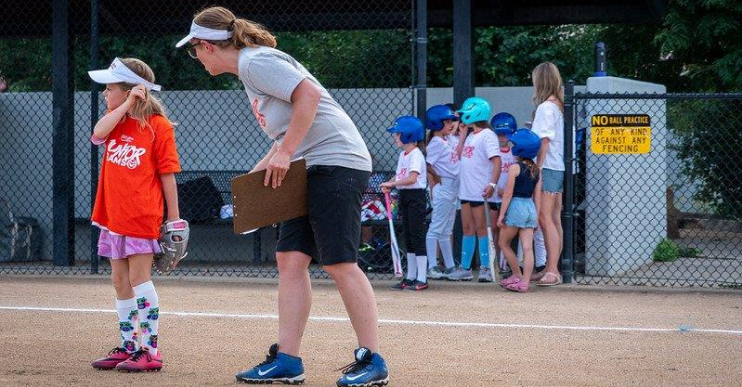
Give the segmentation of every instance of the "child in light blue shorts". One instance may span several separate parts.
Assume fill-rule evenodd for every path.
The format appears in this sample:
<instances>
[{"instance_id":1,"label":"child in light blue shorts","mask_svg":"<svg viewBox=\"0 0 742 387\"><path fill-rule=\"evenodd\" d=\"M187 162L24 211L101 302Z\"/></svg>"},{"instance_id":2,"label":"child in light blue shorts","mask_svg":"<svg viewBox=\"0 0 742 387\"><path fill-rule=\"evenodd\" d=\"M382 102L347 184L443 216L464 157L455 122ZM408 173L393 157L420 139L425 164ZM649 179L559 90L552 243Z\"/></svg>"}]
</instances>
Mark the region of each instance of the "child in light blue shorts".
<instances>
[{"instance_id":1,"label":"child in light blue shorts","mask_svg":"<svg viewBox=\"0 0 742 387\"><path fill-rule=\"evenodd\" d=\"M513 275L501 281L501 285L507 290L524 293L529 290L530 278L534 265L533 238L538 219L538 207L541 191L541 178L539 169L533 160L536 156L540 148L541 141L537 135L527 129L518 129L515 133L509 136L509 140L512 144L511 150L517 162L509 167L507 184L504 191L498 224L501 228L498 242L512 271ZM523 271L520 270L518 260L511 246L511 240L518 235L523 247Z\"/></svg>"}]
</instances>

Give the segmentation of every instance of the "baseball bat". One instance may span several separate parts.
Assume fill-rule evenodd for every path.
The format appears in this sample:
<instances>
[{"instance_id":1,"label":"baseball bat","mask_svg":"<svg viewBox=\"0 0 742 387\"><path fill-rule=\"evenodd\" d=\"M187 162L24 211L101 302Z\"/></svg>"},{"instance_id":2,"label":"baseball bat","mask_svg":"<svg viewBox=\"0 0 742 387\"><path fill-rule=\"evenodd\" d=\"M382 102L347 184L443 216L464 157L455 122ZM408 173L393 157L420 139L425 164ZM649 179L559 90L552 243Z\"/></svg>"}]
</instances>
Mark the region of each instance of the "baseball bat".
<instances>
[{"instance_id":1,"label":"baseball bat","mask_svg":"<svg viewBox=\"0 0 742 387\"><path fill-rule=\"evenodd\" d=\"M485 216L487 230L488 246L488 250L490 259L489 263L489 267L493 276L495 279L495 283L499 283L501 278L500 277L499 264L496 271L494 261L500 258L496 256L496 250L494 244L492 228L491 221L491 214L489 208L489 204L485 199L483 207Z\"/></svg>"},{"instance_id":2,"label":"baseball bat","mask_svg":"<svg viewBox=\"0 0 742 387\"><path fill-rule=\"evenodd\" d=\"M389 226L390 233L391 251L394 269L394 277L402 277L403 275L401 264L401 258L399 252L398 243L396 237L392 216L390 197L389 192L385 193L386 210Z\"/></svg>"}]
</instances>

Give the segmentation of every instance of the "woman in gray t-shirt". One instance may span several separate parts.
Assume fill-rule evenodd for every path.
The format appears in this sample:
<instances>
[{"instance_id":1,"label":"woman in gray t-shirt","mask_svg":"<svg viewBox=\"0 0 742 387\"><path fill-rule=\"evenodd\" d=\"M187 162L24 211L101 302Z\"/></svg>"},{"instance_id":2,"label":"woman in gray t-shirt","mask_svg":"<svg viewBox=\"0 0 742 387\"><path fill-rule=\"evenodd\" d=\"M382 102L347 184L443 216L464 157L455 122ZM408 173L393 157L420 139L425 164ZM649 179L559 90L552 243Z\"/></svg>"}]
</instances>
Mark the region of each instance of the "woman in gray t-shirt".
<instances>
[{"instance_id":1,"label":"woman in gray t-shirt","mask_svg":"<svg viewBox=\"0 0 742 387\"><path fill-rule=\"evenodd\" d=\"M337 385L383 385L388 381L388 369L383 359L378 353L378 313L374 293L367 278L356 263L360 234L361 197L371 172L371 159L367 148L355 124L321 84L299 63L289 55L276 49L276 40L265 28L251 21L237 18L231 11L221 7L210 7L195 15L190 32L176 47L189 43L188 53L200 61L212 76L227 73L237 75L245 87L251 109L263 131L274 141L270 151L252 170L266 170L265 186L279 187L292 158L303 157L307 160L307 200L308 216L283 222L280 228L276 254L279 273L279 324L278 343L270 347L268 359L259 365L236 375L238 380L250 383L282 382L297 383L304 380L303 366L299 353L300 342L308 319L311 303L311 289L308 269L313 249L319 252L318 260L336 283L358 338L359 347L355 352L355 363L344 371Z\"/></svg>"}]
</instances>

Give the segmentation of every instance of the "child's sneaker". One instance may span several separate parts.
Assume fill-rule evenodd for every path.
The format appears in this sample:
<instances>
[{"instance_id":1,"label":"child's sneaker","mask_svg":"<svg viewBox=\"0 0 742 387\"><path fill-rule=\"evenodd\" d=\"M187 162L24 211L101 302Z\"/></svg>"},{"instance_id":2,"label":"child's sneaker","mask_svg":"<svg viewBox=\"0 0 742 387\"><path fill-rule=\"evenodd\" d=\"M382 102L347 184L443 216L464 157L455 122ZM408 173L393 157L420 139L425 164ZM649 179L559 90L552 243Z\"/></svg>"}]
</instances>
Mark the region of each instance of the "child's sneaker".
<instances>
[{"instance_id":1,"label":"child's sneaker","mask_svg":"<svg viewBox=\"0 0 742 387\"><path fill-rule=\"evenodd\" d=\"M362 347L355 350L355 361L347 366L340 369L344 374L336 383L337 387L364 386L382 386L388 384L388 369L384 360L378 353L372 353L368 348Z\"/></svg>"},{"instance_id":2,"label":"child's sneaker","mask_svg":"<svg viewBox=\"0 0 742 387\"><path fill-rule=\"evenodd\" d=\"M431 279L436 280L442 279L444 275L444 268L438 265L436 265L428 270L427 273L427 278Z\"/></svg>"},{"instance_id":3,"label":"child's sneaker","mask_svg":"<svg viewBox=\"0 0 742 387\"><path fill-rule=\"evenodd\" d=\"M278 352L278 344L273 344L270 348L266 360L251 369L242 372L235 375L238 382L242 382L250 384L270 384L274 383L293 384L299 384L303 383L305 378L303 364L301 358Z\"/></svg>"},{"instance_id":4,"label":"child's sneaker","mask_svg":"<svg viewBox=\"0 0 742 387\"><path fill-rule=\"evenodd\" d=\"M486 283L493 282L492 272L491 272L490 268L486 267L482 266L484 267L480 267L478 279L478 282L482 283Z\"/></svg>"},{"instance_id":5,"label":"child's sneaker","mask_svg":"<svg viewBox=\"0 0 742 387\"><path fill-rule=\"evenodd\" d=\"M408 287L413 283L413 280L409 280L405 278L406 279L404 279L398 283L392 286L391 288L395 290L404 290Z\"/></svg>"},{"instance_id":6,"label":"child's sneaker","mask_svg":"<svg viewBox=\"0 0 742 387\"><path fill-rule=\"evenodd\" d=\"M91 363L92 367L99 370L111 370L115 368L120 363L125 361L129 359L130 355L124 348L118 347L111 350L106 357L98 359Z\"/></svg>"},{"instance_id":7,"label":"child's sneaker","mask_svg":"<svg viewBox=\"0 0 742 387\"><path fill-rule=\"evenodd\" d=\"M451 266L453 267L443 269L443 273L441 279L450 280L449 277L452 273L456 271L457 267L458 266Z\"/></svg>"},{"instance_id":8,"label":"child's sneaker","mask_svg":"<svg viewBox=\"0 0 742 387\"><path fill-rule=\"evenodd\" d=\"M448 275L448 279L451 281L471 281L473 278L471 270L467 270L460 266L458 266L453 272Z\"/></svg>"},{"instance_id":9,"label":"child's sneaker","mask_svg":"<svg viewBox=\"0 0 742 387\"><path fill-rule=\"evenodd\" d=\"M151 355L147 349L140 349L132 354L128 359L118 364L115 368L120 371L127 372L143 372L160 371L162 367L162 358L161 353L159 350L156 355Z\"/></svg>"},{"instance_id":10,"label":"child's sneaker","mask_svg":"<svg viewBox=\"0 0 742 387\"><path fill-rule=\"evenodd\" d=\"M420 291L428 289L428 283L415 280L404 290L416 291Z\"/></svg>"}]
</instances>

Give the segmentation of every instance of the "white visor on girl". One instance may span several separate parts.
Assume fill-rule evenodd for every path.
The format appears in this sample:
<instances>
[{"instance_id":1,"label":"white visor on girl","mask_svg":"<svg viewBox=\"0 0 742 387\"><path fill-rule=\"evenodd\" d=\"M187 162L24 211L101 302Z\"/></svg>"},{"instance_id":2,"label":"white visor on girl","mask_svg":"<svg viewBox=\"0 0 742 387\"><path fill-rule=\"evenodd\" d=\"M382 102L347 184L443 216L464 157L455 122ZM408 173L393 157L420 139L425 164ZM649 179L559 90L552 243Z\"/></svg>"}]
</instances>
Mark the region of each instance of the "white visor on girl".
<instances>
[{"instance_id":1,"label":"white visor on girl","mask_svg":"<svg viewBox=\"0 0 742 387\"><path fill-rule=\"evenodd\" d=\"M233 36L233 32L225 30L218 30L205 27L197 25L195 22L192 22L190 33L176 44L175 47L177 48L181 47L194 38L217 41L229 39Z\"/></svg>"},{"instance_id":2,"label":"white visor on girl","mask_svg":"<svg viewBox=\"0 0 742 387\"><path fill-rule=\"evenodd\" d=\"M135 73L123 64L119 58L115 58L107 70L88 71L89 75L92 80L98 83L103 84L119 83L123 82L128 84L143 85L148 90L161 91L161 86L150 82L144 79Z\"/></svg>"}]
</instances>

